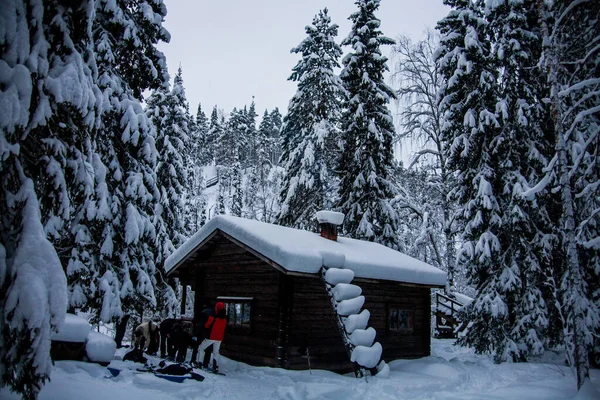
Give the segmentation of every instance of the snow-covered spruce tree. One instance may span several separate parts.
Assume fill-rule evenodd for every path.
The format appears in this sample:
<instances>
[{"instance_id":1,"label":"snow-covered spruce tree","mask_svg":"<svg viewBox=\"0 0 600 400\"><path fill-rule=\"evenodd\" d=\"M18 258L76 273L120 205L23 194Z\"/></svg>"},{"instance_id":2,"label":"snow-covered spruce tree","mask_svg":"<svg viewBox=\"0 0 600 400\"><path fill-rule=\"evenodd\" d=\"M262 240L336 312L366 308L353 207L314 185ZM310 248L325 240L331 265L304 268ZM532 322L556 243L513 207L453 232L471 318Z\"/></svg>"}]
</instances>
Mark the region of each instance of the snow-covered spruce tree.
<instances>
[{"instance_id":1,"label":"snow-covered spruce tree","mask_svg":"<svg viewBox=\"0 0 600 400\"><path fill-rule=\"evenodd\" d=\"M380 5L380 0L357 0L356 4L359 10L351 15L352 27L351 32L342 44L351 46L351 51L343 60L343 69L340 76L347 93L347 98L341 120L343 151L338 161L337 171L341 177L339 192L338 208L345 213L344 232L351 237L377 242L395 249L399 247L397 235L397 214L389 203L397 191L392 180L394 162L392 145L394 133L394 128L391 114L388 108L389 100L395 97L393 90L384 83L387 58L381 54L380 46L394 44L393 40L382 35L379 30L380 22L374 14Z\"/></svg>"},{"instance_id":2,"label":"snow-covered spruce tree","mask_svg":"<svg viewBox=\"0 0 600 400\"><path fill-rule=\"evenodd\" d=\"M242 141L243 139L239 133L243 124L243 110L239 111L235 107L231 112L229 118L225 124L221 123L220 135L217 140L221 149L217 154L217 165L230 169L236 160L236 154L239 153L239 149L245 145Z\"/></svg>"},{"instance_id":3,"label":"snow-covered spruce tree","mask_svg":"<svg viewBox=\"0 0 600 400\"><path fill-rule=\"evenodd\" d=\"M511 267L500 262L502 258L500 239L503 214L497 196L501 194L497 188L501 185L498 155L493 153L491 142L498 135L499 125L495 112L496 106L495 66L491 57L491 44L488 39L488 26L483 17L483 10L468 0L449 0L444 3L452 7L447 17L438 23L441 39L438 62L445 81L440 93L441 107L445 119L442 133L449 169L457 172L457 181L452 193L460 208L458 215L464 227L458 262L465 266L471 283L477 288L477 296L469 308L466 318L470 321L464 336L459 339L459 343L471 346L479 353L492 352L496 361L506 360L506 351L516 347L510 335L509 309L506 296L516 293L520 282ZM506 276L501 278L504 271Z\"/></svg>"},{"instance_id":4,"label":"snow-covered spruce tree","mask_svg":"<svg viewBox=\"0 0 600 400\"><path fill-rule=\"evenodd\" d=\"M205 140L207 153L209 164L216 163L219 157L218 156L220 149L218 146L223 127L220 122L219 117L216 106L214 106L208 124L208 129Z\"/></svg>"},{"instance_id":5,"label":"snow-covered spruce tree","mask_svg":"<svg viewBox=\"0 0 600 400\"><path fill-rule=\"evenodd\" d=\"M407 185L401 182L400 196L396 198L395 206L403 208L404 212L410 210L424 225L432 228L438 223L443 229L444 241L439 244L432 242L430 247L437 247L436 252L443 261L438 266L449 273L446 290L449 295L453 291L456 262L456 241L455 206L448 196L453 180L453 174L447 169L444 145L442 138L442 116L439 103L437 99L443 83L443 77L435 63L435 52L439 45L439 36L433 31L427 31L427 38L414 44L405 35L397 39L393 52L396 63L393 79L398 83L397 95L399 101L404 107L401 121L403 129L401 140L409 140L419 148L408 168L420 167L428 172L423 178L427 181L431 191L438 192L427 199L434 201L425 203L413 201L422 194L430 191L424 188L417 193L411 193ZM407 178L407 184L415 188L420 186L415 180L415 185L410 185L413 175L407 171L401 175ZM428 216L429 223L425 224L424 216ZM443 219L432 221L431 219L439 216ZM438 237L432 233L431 238ZM429 207L429 211L425 211L425 207ZM423 175L421 171L416 175ZM417 243L425 244L421 240Z\"/></svg>"},{"instance_id":6,"label":"snow-covered spruce tree","mask_svg":"<svg viewBox=\"0 0 600 400\"><path fill-rule=\"evenodd\" d=\"M533 11L532 2L513 4L502 2L490 3L487 9L468 1L450 1L453 11L437 25L443 37L438 62L445 79L440 98L445 121L442 131L449 169L457 173L457 181L452 194L460 206L459 218L464 227L459 260L466 268L471 284L477 288L476 298L465 310L469 325L458 343L473 346L478 353L491 352L497 362L509 359L518 361L543 350L543 338L540 334L547 324L547 310L539 288L543 280L542 265L551 250L543 245L545 232L539 230L538 223L544 219L543 212L537 204L523 201L521 193L530 180L538 176L545 164L544 145L547 141L540 124L543 119L543 110L538 107L543 96L540 76L535 67L540 51L540 37L535 31L535 15L527 15Z\"/></svg>"},{"instance_id":7,"label":"snow-covered spruce tree","mask_svg":"<svg viewBox=\"0 0 600 400\"><path fill-rule=\"evenodd\" d=\"M195 122L190 121L188 145L186 147L184 154L187 173L183 219L183 224L185 236L189 237L196 233L199 228L204 225L206 218L205 214L206 210L206 198L203 193L204 187L203 166L212 164L212 155L209 151L209 147L206 140L209 129L208 119L199 104Z\"/></svg>"},{"instance_id":8,"label":"snow-covered spruce tree","mask_svg":"<svg viewBox=\"0 0 600 400\"><path fill-rule=\"evenodd\" d=\"M550 162L548 175L529 191L528 196L538 193L549 184L553 184L561 197L560 230L560 248L564 265L558 278L558 299L564 326L563 335L570 365L576 369L578 390L589 380L589 354L592 349L600 328L599 280L600 262L600 179L599 143L600 129L600 94L599 83L600 71L597 61L600 57L600 6L599 2L563 0L551 3L549 10L546 3L538 2L544 44L543 63L548 75L553 132L556 137L555 154Z\"/></svg>"},{"instance_id":9,"label":"snow-covered spruce tree","mask_svg":"<svg viewBox=\"0 0 600 400\"><path fill-rule=\"evenodd\" d=\"M160 195L153 217L157 240L159 244L157 251L156 292L157 306L163 313L166 309L166 316L174 316L177 310L176 285L174 281L168 281L162 268L165 259L192 234L184 223L191 214L187 208L191 187L188 181L191 175L192 183L195 183L194 168L190 163L190 159L194 146L189 143L189 135L195 128L191 117L183 85L182 70L181 65L174 79L172 91L162 87L154 91L148 100L146 114L156 129L156 147L158 156L156 170L157 185Z\"/></svg>"},{"instance_id":10,"label":"snow-covered spruce tree","mask_svg":"<svg viewBox=\"0 0 600 400\"><path fill-rule=\"evenodd\" d=\"M286 158L283 187L280 196L281 208L277 223L284 225L304 229L312 229L316 225L314 217L317 211L331 208L336 190L335 177L332 171L338 155L337 143L339 132L337 126L340 116L340 107L344 94L344 89L339 78L334 74L334 68L339 67L338 60L342 53L341 48L334 42L338 32L338 25L332 24L326 8L315 16L311 25L306 26L307 37L291 52L301 54L302 58L296 65L289 79L298 82L298 90L290 102L283 129L287 146L293 146L284 150Z\"/></svg>"},{"instance_id":11,"label":"snow-covered spruce tree","mask_svg":"<svg viewBox=\"0 0 600 400\"><path fill-rule=\"evenodd\" d=\"M270 113L265 109L262 120L256 135L256 165L246 173L245 200L246 217L272 223L275 217L274 211L278 206L277 196L278 191L277 166L272 164L273 154L277 145L278 135L278 128L275 124L280 124L280 116L277 109Z\"/></svg>"},{"instance_id":12,"label":"snow-covered spruce tree","mask_svg":"<svg viewBox=\"0 0 600 400\"><path fill-rule=\"evenodd\" d=\"M275 108L269 115L270 120L272 129L269 136L270 138L271 147L269 150L269 158L272 165L279 165L279 160L281 156L281 140L282 118L281 114L278 108Z\"/></svg>"},{"instance_id":13,"label":"snow-covered spruce tree","mask_svg":"<svg viewBox=\"0 0 600 400\"><path fill-rule=\"evenodd\" d=\"M244 107L242 114L242 124L236 127L239 131L240 145L239 149L240 161L243 168L245 168L256 165L257 161L257 137L256 120L257 116L254 99L253 99L249 108Z\"/></svg>"},{"instance_id":14,"label":"snow-covered spruce tree","mask_svg":"<svg viewBox=\"0 0 600 400\"><path fill-rule=\"evenodd\" d=\"M215 144L209 141L209 121L199 103L198 107L193 131L190 131L190 150L197 165L211 165L214 157L213 152Z\"/></svg>"},{"instance_id":15,"label":"snow-covered spruce tree","mask_svg":"<svg viewBox=\"0 0 600 400\"><path fill-rule=\"evenodd\" d=\"M543 101L548 95L546 79L538 65L542 49L542 43L535 0L527 0L520 2L499 2L487 4L486 14L493 43L491 56L498 72L496 111L501 128L490 144L498 164L496 168L500 179L495 192L502 211L502 225L500 231L501 261L504 268L499 278L508 287L506 281L514 280L515 290L509 290L505 300L508 306L510 336L516 348L507 350L506 358L510 357L514 360L522 360L531 355L539 355L544 351L548 312L542 290L546 284L545 271L552 259L552 226L548 210L553 208L551 193L545 193L536 201L527 201L521 194L530 184L540 179L548 162L554 139L552 132L548 127L549 115Z\"/></svg>"},{"instance_id":16,"label":"snow-covered spruce tree","mask_svg":"<svg viewBox=\"0 0 600 400\"><path fill-rule=\"evenodd\" d=\"M167 10L161 0L111 2L102 0L95 4L93 37L95 45L94 58L98 75L98 85L104 98L101 123L94 135L94 150L98 156L95 161L98 170L103 171L94 195L99 209L90 229L91 242L97 245L88 264L83 260L72 260L67 267L71 291L71 306L95 310L99 319L108 322L122 317L124 313L141 313L146 307L155 307L156 263L159 259L159 240L153 216L160 198L155 169L158 157L155 145L155 129L141 107L142 94L145 90L158 88L168 81L164 55L155 48L159 40L169 41L169 34L161 25ZM89 284L89 295L77 298L72 294L83 285Z\"/></svg>"},{"instance_id":17,"label":"snow-covered spruce tree","mask_svg":"<svg viewBox=\"0 0 600 400\"><path fill-rule=\"evenodd\" d=\"M90 144L87 136L95 125L100 97L94 85L94 71L88 66L86 57L92 45L90 30L92 23L85 7L80 8L65 6L59 10L54 2L6 0L1 3L3 29L0 34L0 109L0 245L0 387L7 386L27 399L35 399L42 385L49 377L51 366L49 354L51 333L62 325L67 305L66 279L55 248L48 240L47 233L54 240L70 240L69 221L77 211L92 187L87 170Z\"/></svg>"},{"instance_id":18,"label":"snow-covered spruce tree","mask_svg":"<svg viewBox=\"0 0 600 400\"><path fill-rule=\"evenodd\" d=\"M255 164L248 169L246 174L246 183L244 189L245 216L250 219L263 220L264 213L262 211L264 203L261 201L265 198L262 195L266 189L266 182L271 166L270 167L269 153L271 146L271 140L272 126L270 116L267 110L265 110L259 128L256 133L255 138L256 159Z\"/></svg>"},{"instance_id":19,"label":"snow-covered spruce tree","mask_svg":"<svg viewBox=\"0 0 600 400\"><path fill-rule=\"evenodd\" d=\"M146 114L153 124L156 130L156 147L158 154L158 161L156 169L157 183L160 193L160 199L154 217L163 221L155 225L165 231L157 231L161 241L159 248L159 262L165 259L183 242L184 237L190 232L186 232L183 224L184 192L187 182L188 153L193 146L188 145L190 128L192 124L183 86L182 71L180 67L174 79L173 89L169 92L163 88L154 91L148 100Z\"/></svg>"}]
</instances>

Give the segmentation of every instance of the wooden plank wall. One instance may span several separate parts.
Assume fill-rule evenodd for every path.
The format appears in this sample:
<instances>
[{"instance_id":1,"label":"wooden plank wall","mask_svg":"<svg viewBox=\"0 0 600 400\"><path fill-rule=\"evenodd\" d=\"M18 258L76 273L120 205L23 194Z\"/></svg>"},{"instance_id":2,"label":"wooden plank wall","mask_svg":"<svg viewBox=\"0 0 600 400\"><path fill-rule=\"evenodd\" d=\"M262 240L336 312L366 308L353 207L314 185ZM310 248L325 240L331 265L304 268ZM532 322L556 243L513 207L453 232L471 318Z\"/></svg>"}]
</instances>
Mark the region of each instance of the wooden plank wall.
<instances>
[{"instance_id":1,"label":"wooden plank wall","mask_svg":"<svg viewBox=\"0 0 600 400\"><path fill-rule=\"evenodd\" d=\"M280 273L270 266L223 237L217 238L208 256L204 259L194 261L194 268L204 269L203 274L198 274L204 282L204 291L203 296L210 299L214 302L218 296L249 297L255 298L252 305L253 324L251 330L228 327L220 352L225 356L232 359L255 365L275 366L277 362L276 357L276 343L278 335L278 277Z\"/></svg>"},{"instance_id":2,"label":"wooden plank wall","mask_svg":"<svg viewBox=\"0 0 600 400\"><path fill-rule=\"evenodd\" d=\"M409 286L390 281L383 281L375 282L358 279L353 282L363 289L363 294L366 299L364 307L370 311L371 315L369 323L377 332L376 341L380 342L383 348L383 358L387 361L402 358L412 358L428 356L430 352L430 332L431 316L430 289L421 287ZM411 310L414 312L413 323L414 328L413 333L392 331L388 331L387 327L388 309L389 305L394 305L401 309Z\"/></svg>"},{"instance_id":3,"label":"wooden plank wall","mask_svg":"<svg viewBox=\"0 0 600 400\"><path fill-rule=\"evenodd\" d=\"M289 331L288 350L288 369L308 369L308 359L304 349L308 347L310 358L311 368L318 369L326 369L341 372L352 372L352 365L349 360L336 320L332 305L325 289L325 283L317 276L313 277L302 277L294 276L294 287L293 306Z\"/></svg>"},{"instance_id":4,"label":"wooden plank wall","mask_svg":"<svg viewBox=\"0 0 600 400\"><path fill-rule=\"evenodd\" d=\"M221 236L216 237L205 257L194 260L197 293L214 301L219 296L254 297L253 308L253 324L251 330L236 330L229 328L222 346L222 354L227 357L254 365L281 366L292 369L308 369L308 361L305 348L309 349L312 368L346 372L353 370L337 325L334 312L322 281L318 276L312 277L286 276L258 258ZM424 357L430 354L430 289L403 285L396 282L355 279L355 283L361 287L366 298L365 306L371 313L369 324L377 330L377 339L383 346L383 358L388 361L400 358ZM414 312L414 331L409 333L387 331L388 308L391 304ZM288 314L286 323L280 325L280 319ZM288 293L280 293L280 290L293 291L293 296Z\"/></svg>"}]
</instances>

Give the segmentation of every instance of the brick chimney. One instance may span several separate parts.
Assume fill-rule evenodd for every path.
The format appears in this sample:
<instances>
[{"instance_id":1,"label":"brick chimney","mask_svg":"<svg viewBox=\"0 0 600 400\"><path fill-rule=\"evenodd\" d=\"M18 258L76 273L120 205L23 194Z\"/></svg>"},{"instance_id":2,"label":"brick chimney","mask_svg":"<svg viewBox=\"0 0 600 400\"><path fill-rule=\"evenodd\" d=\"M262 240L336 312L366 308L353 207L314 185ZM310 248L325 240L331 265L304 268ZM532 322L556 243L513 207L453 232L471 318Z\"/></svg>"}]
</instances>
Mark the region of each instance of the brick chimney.
<instances>
[{"instance_id":1,"label":"brick chimney","mask_svg":"<svg viewBox=\"0 0 600 400\"><path fill-rule=\"evenodd\" d=\"M316 217L319 224L320 235L325 238L330 240L337 241L337 227L342 224L345 217L343 213L331 211L323 211L325 210L316 212Z\"/></svg>"}]
</instances>

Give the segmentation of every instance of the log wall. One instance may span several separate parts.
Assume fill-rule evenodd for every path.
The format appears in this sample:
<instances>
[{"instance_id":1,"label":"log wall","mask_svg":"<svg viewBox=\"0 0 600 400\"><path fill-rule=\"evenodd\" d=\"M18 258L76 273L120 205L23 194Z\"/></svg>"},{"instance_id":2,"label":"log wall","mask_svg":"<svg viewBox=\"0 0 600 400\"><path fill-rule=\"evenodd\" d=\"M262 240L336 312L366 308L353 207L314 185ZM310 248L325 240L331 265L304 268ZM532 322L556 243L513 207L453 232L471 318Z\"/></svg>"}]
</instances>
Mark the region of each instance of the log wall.
<instances>
[{"instance_id":1,"label":"log wall","mask_svg":"<svg viewBox=\"0 0 600 400\"><path fill-rule=\"evenodd\" d=\"M212 239L209 248L202 250L202 255L190 262L183 273L194 278L195 298L197 302L206 297L214 302L218 296L253 297L252 310L252 325L250 329L228 327L221 351L226 357L254 365L279 366L291 369L309 369L309 354L311 368L347 372L353 370L323 281L317 276L312 277L284 275L273 266L268 264L238 245L219 235ZM354 282L362 288L366 299L364 307L371 312L369 325L377 330L376 340L383 345L383 358L388 361L400 358L424 357L430 354L430 288L412 286L390 281L374 281L356 278ZM391 306L413 312L413 330L409 332L388 331L388 313ZM200 305L196 304L195 311L199 312Z\"/></svg>"},{"instance_id":2,"label":"log wall","mask_svg":"<svg viewBox=\"0 0 600 400\"><path fill-rule=\"evenodd\" d=\"M352 368L337 322L336 317L323 281L318 276L312 277L297 277L293 277L294 283L293 305L291 313L291 324L289 328L288 355L288 369L308 369L310 355L310 367L316 369L326 369L341 372L351 372Z\"/></svg>"},{"instance_id":3,"label":"log wall","mask_svg":"<svg viewBox=\"0 0 600 400\"><path fill-rule=\"evenodd\" d=\"M414 358L427 356L430 354L431 318L430 288L402 285L401 283L390 281L381 281L375 282L355 279L354 283L361 287L366 300L364 306L372 314L369 323L377 332L376 340L380 342L383 348L383 358L387 361L402 358ZM388 331L388 314L390 305L395 307L413 312L413 332Z\"/></svg>"},{"instance_id":4,"label":"log wall","mask_svg":"<svg viewBox=\"0 0 600 400\"><path fill-rule=\"evenodd\" d=\"M278 333L278 296L279 272L269 265L247 252L242 248L226 239L221 237L214 240L210 253L193 261L193 266L196 270L196 290L198 294L202 292L202 298L208 298L214 303L219 296L236 297L253 297L252 306L252 325L250 329L228 326L221 348L221 354L229 358L254 365L262 365L273 366L277 365L276 348ZM195 298L201 300L200 295ZM195 306L197 312L200 307Z\"/></svg>"}]
</instances>

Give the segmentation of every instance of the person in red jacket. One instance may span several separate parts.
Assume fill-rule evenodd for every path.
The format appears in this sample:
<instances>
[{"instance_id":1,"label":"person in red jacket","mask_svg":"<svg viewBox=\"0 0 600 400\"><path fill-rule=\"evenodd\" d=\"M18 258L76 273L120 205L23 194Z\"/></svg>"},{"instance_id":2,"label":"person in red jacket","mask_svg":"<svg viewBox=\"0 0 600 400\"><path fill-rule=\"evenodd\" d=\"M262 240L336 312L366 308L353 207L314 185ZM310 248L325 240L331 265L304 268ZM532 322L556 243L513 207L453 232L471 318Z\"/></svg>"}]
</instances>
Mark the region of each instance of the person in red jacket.
<instances>
[{"instance_id":1,"label":"person in red jacket","mask_svg":"<svg viewBox=\"0 0 600 400\"><path fill-rule=\"evenodd\" d=\"M220 359L219 349L224 337L225 329L227 325L227 318L224 302L217 302L215 306L215 316L209 316L205 324L207 331L205 338L199 346L198 349L198 354L202 354L203 351L212 344L213 346L213 371L218 373L218 367ZM208 368L208 365L204 365L204 368Z\"/></svg>"}]
</instances>

